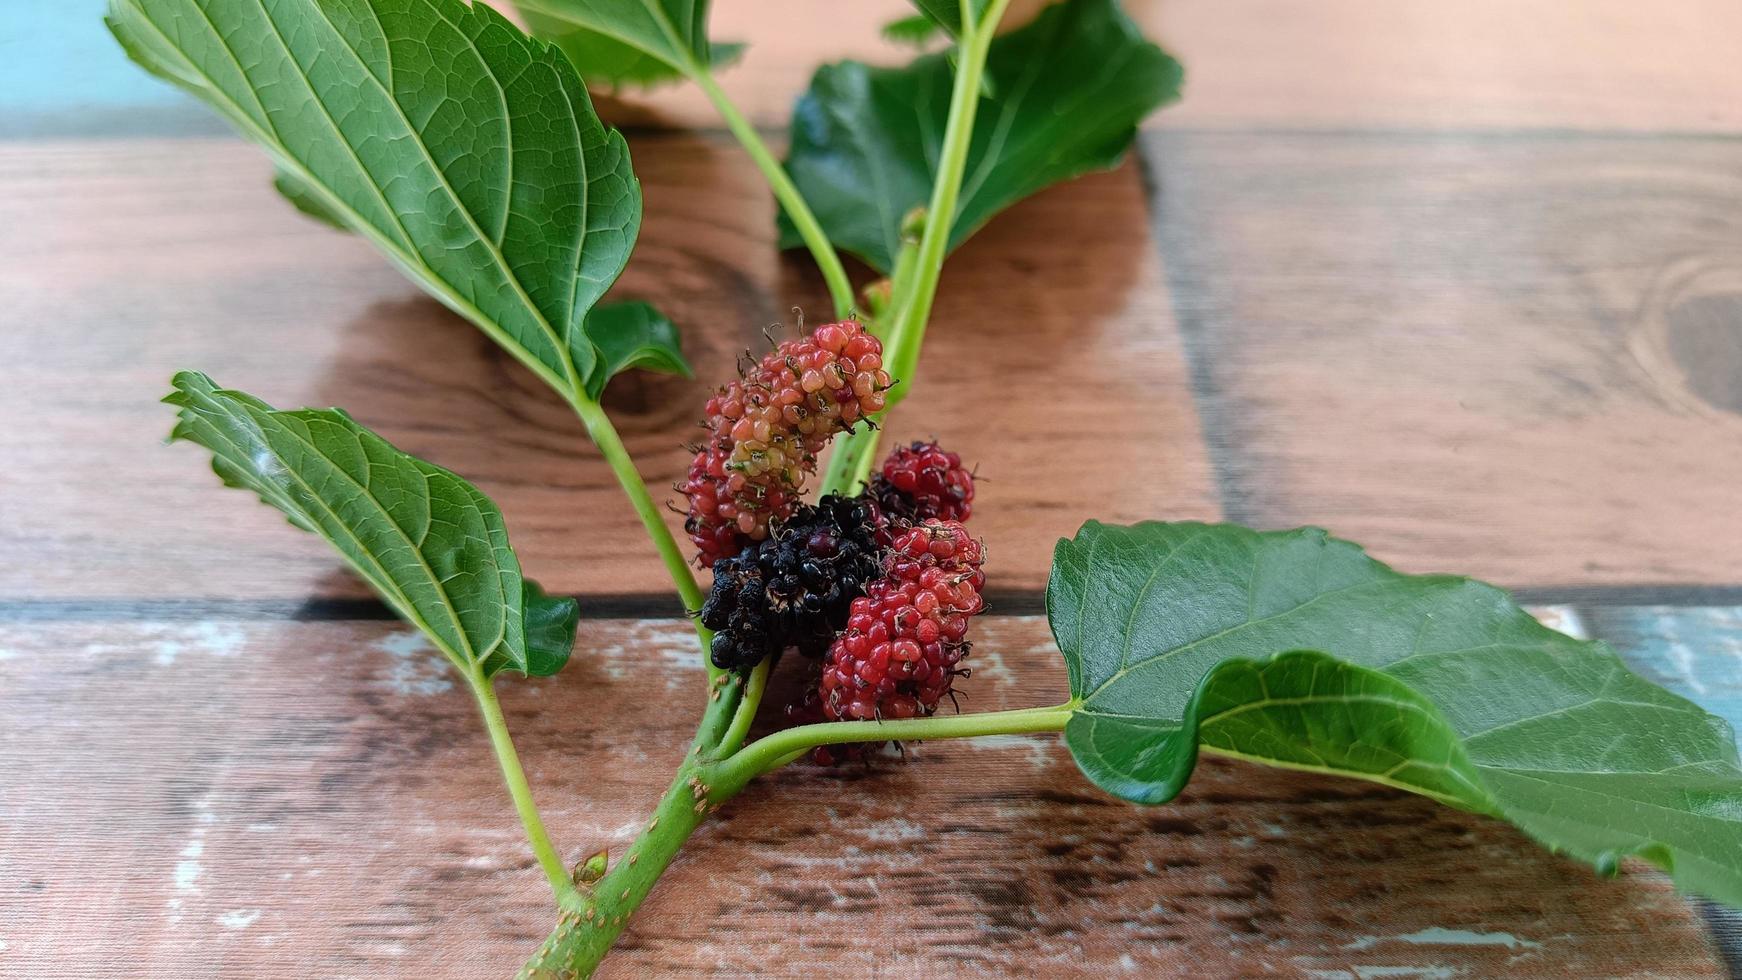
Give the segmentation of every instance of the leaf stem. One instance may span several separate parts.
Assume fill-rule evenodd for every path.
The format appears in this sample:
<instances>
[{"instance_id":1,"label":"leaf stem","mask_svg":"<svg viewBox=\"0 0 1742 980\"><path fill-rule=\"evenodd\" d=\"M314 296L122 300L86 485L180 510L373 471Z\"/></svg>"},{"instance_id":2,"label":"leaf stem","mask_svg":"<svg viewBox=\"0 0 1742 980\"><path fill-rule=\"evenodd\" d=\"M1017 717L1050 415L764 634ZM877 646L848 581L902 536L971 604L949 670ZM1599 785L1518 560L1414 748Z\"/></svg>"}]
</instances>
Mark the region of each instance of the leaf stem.
<instances>
[{"instance_id":1,"label":"leaf stem","mask_svg":"<svg viewBox=\"0 0 1742 980\"><path fill-rule=\"evenodd\" d=\"M558 900L559 906L574 895L574 888L564 864L545 829L511 739L491 681L475 671L467 671L467 680L480 710L505 783L524 828L527 839Z\"/></svg>"},{"instance_id":2,"label":"leaf stem","mask_svg":"<svg viewBox=\"0 0 1742 980\"><path fill-rule=\"evenodd\" d=\"M925 209L918 245L911 253L905 245L898 254L892 281L892 314L884 334L884 367L899 382L888 394L884 410L872 421L880 421L910 392L949 242L971 142L989 47L1009 0L991 0L979 22L964 18L953 88L931 199ZM845 492L868 479L881 430L870 428L852 433L837 444L824 484L824 492Z\"/></svg>"},{"instance_id":3,"label":"leaf stem","mask_svg":"<svg viewBox=\"0 0 1742 980\"><path fill-rule=\"evenodd\" d=\"M897 254L890 280L891 293L887 326L880 336L887 342L890 334L899 323L904 311L909 303L915 267L918 261L919 247L925 219L925 211L917 208L910 218L914 223L913 234L904 236Z\"/></svg>"},{"instance_id":4,"label":"leaf stem","mask_svg":"<svg viewBox=\"0 0 1742 980\"><path fill-rule=\"evenodd\" d=\"M772 658L765 658L752 671L743 689L739 703L730 725L717 747L718 751L725 753L735 752L741 745L755 718L772 667Z\"/></svg>"},{"instance_id":5,"label":"leaf stem","mask_svg":"<svg viewBox=\"0 0 1742 980\"><path fill-rule=\"evenodd\" d=\"M620 483L657 550L687 610L699 610L705 599L683 550L673 536L614 426L600 404L575 393L570 398L571 405ZM696 621L695 625L705 659L713 633ZM709 661L707 665L709 680L714 681L720 672Z\"/></svg>"},{"instance_id":6,"label":"leaf stem","mask_svg":"<svg viewBox=\"0 0 1742 980\"><path fill-rule=\"evenodd\" d=\"M576 908L564 909L553 932L521 972L521 978L570 978L590 975L609 950L636 908L640 905L683 844L706 817L708 804L705 793L698 799L693 770L687 766L680 769L643 832L600 880L582 894Z\"/></svg>"},{"instance_id":7,"label":"leaf stem","mask_svg":"<svg viewBox=\"0 0 1742 980\"><path fill-rule=\"evenodd\" d=\"M840 436L835 440L826 471L818 492L820 497L835 493L853 495L858 487L851 475L857 471L860 458L873 455L878 438L878 430L867 425Z\"/></svg>"},{"instance_id":8,"label":"leaf stem","mask_svg":"<svg viewBox=\"0 0 1742 980\"><path fill-rule=\"evenodd\" d=\"M850 280L838 255L801 193L750 122L746 119L721 88L706 65L693 62L687 73L712 103L729 129L753 160L814 258L829 290L836 318L845 319L853 312L854 296Z\"/></svg>"},{"instance_id":9,"label":"leaf stem","mask_svg":"<svg viewBox=\"0 0 1742 980\"><path fill-rule=\"evenodd\" d=\"M910 297L893 332L892 349L886 354L886 367L894 377L909 380L916 365L952 231L982 87L983 74L989 48L1009 0L991 0L979 21L964 19L959 57L936 177L914 268L916 280L906 295ZM910 382L892 390L886 411L903 399L912 386Z\"/></svg>"},{"instance_id":10,"label":"leaf stem","mask_svg":"<svg viewBox=\"0 0 1742 980\"><path fill-rule=\"evenodd\" d=\"M772 733L752 743L712 768L721 783L744 782L799 757L807 749L823 745L864 742L923 740L1056 731L1062 730L1077 705L1071 701L1057 706L900 720L831 722L801 726Z\"/></svg>"},{"instance_id":11,"label":"leaf stem","mask_svg":"<svg viewBox=\"0 0 1742 980\"><path fill-rule=\"evenodd\" d=\"M594 970L683 845L716 807L739 792L747 781L725 782L707 776L699 759L715 746L711 736L737 717L742 705L736 674L726 674L699 723L696 741L643 831L597 882L583 887L562 909L553 932L520 973L520 977L540 980L586 976Z\"/></svg>"}]
</instances>

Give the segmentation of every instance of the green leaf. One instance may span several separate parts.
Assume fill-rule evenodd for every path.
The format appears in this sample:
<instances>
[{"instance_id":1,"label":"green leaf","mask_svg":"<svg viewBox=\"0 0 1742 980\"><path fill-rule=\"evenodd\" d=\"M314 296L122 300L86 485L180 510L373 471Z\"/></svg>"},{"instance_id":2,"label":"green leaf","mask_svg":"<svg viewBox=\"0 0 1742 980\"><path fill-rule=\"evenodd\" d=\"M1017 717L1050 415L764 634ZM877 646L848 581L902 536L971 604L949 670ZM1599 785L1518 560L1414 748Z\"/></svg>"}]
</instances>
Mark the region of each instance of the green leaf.
<instances>
[{"instance_id":1,"label":"green leaf","mask_svg":"<svg viewBox=\"0 0 1742 980\"><path fill-rule=\"evenodd\" d=\"M953 249L1005 207L1052 184L1118 165L1133 142L1137 123L1156 107L1177 97L1181 78L1180 64L1144 39L1114 0L1069 0L1044 10L1031 24L991 42L986 69L992 95L979 106L949 246ZM788 169L831 240L887 275L899 250L901 216L929 199L947 117L954 72L947 51L921 57L902 69L873 68L852 60L821 67L795 108ZM801 241L785 215L781 216L781 246L794 247Z\"/></svg>"},{"instance_id":2,"label":"green leaf","mask_svg":"<svg viewBox=\"0 0 1742 980\"><path fill-rule=\"evenodd\" d=\"M304 184L294 175L281 169L275 173L274 188L293 206L307 216L341 231L348 231L344 218L328 206L318 193Z\"/></svg>"},{"instance_id":3,"label":"green leaf","mask_svg":"<svg viewBox=\"0 0 1742 980\"><path fill-rule=\"evenodd\" d=\"M1199 744L1227 754L1254 758L1272 765L1351 774L1428 796L1465 810L1500 815L1455 732L1433 704L1407 684L1381 672L1342 661L1318 651L1289 651L1263 661L1236 658L1222 661L1210 670L1187 708L1186 729L1196 729L1197 738L1165 738L1171 750L1195 752ZM1194 762L1182 760L1188 773Z\"/></svg>"},{"instance_id":4,"label":"green leaf","mask_svg":"<svg viewBox=\"0 0 1742 980\"><path fill-rule=\"evenodd\" d=\"M912 0L913 6L920 11L922 16L942 29L952 37L959 37L962 32L961 6L959 0ZM983 17L988 0L970 0L971 5L970 14L977 21Z\"/></svg>"},{"instance_id":5,"label":"green leaf","mask_svg":"<svg viewBox=\"0 0 1742 980\"><path fill-rule=\"evenodd\" d=\"M536 18L535 30L544 37L555 37L577 30L603 36L642 54L665 68L665 78L687 75L700 66L710 65L723 53L738 56L729 44L721 51L709 43L707 34L708 0L515 0L517 8L532 22ZM611 56L614 64L646 77L653 71L639 62L629 63L620 51ZM570 56L598 53L599 47L584 45Z\"/></svg>"},{"instance_id":6,"label":"green leaf","mask_svg":"<svg viewBox=\"0 0 1742 980\"><path fill-rule=\"evenodd\" d=\"M539 675L554 673L568 657L578 616L573 599L550 599L523 576L498 509L476 488L453 473L403 453L337 409L279 411L244 393L219 388L205 375L185 371L174 378L174 391L163 400L180 410L171 438L194 442L213 452L213 469L230 486L251 490L300 528L322 535L398 614L416 626L464 672L487 678L504 669Z\"/></svg>"},{"instance_id":7,"label":"green leaf","mask_svg":"<svg viewBox=\"0 0 1742 980\"><path fill-rule=\"evenodd\" d=\"M649 87L685 78L683 71L658 57L607 34L577 25L565 19L537 12L548 0L521 0L515 4L532 34L559 47L588 84L616 87ZM708 57L710 69L717 71L736 63L747 47L739 43L710 43Z\"/></svg>"},{"instance_id":8,"label":"green leaf","mask_svg":"<svg viewBox=\"0 0 1742 980\"><path fill-rule=\"evenodd\" d=\"M619 275L640 228L640 194L621 135L602 126L574 69L557 50L527 37L488 6L453 0L275 0L265 3L176 0L110 0L108 24L128 53L142 65L204 99L271 155L299 198L369 238L423 288L472 321L560 391L578 390L597 355L583 328L587 312Z\"/></svg>"},{"instance_id":9,"label":"green leaf","mask_svg":"<svg viewBox=\"0 0 1742 980\"><path fill-rule=\"evenodd\" d=\"M940 25L930 17L921 14L899 18L885 24L881 30L882 37L893 43L915 47L924 47L941 34Z\"/></svg>"},{"instance_id":10,"label":"green leaf","mask_svg":"<svg viewBox=\"0 0 1742 980\"><path fill-rule=\"evenodd\" d=\"M550 676L556 674L566 663L571 654L579 623L579 604L573 597L553 597L546 595L536 581L525 579L523 591L524 627L526 650L524 673L530 676Z\"/></svg>"},{"instance_id":11,"label":"green leaf","mask_svg":"<svg viewBox=\"0 0 1742 980\"><path fill-rule=\"evenodd\" d=\"M611 377L632 367L693 378L693 370L682 355L678 331L670 320L649 304L638 300L604 305L594 309L588 318L587 329L600 351L599 364L587 380L586 388L589 399L597 400Z\"/></svg>"},{"instance_id":12,"label":"green leaf","mask_svg":"<svg viewBox=\"0 0 1742 980\"><path fill-rule=\"evenodd\" d=\"M1146 523L1123 528L1092 523L1058 546L1048 593L1049 614L1078 706L1066 727L1066 742L1086 775L1113 794L1144 803L1166 802L1187 784L1199 745L1245 759L1371 779L1510 820L1544 845L1612 870L1621 855L1639 855L1671 872L1680 885L1725 901L1742 904L1742 773L1732 732L1724 721L1637 676L1601 643L1579 641L1544 627L1492 586L1455 576L1404 576L1318 529L1263 533L1228 525Z\"/></svg>"}]
</instances>

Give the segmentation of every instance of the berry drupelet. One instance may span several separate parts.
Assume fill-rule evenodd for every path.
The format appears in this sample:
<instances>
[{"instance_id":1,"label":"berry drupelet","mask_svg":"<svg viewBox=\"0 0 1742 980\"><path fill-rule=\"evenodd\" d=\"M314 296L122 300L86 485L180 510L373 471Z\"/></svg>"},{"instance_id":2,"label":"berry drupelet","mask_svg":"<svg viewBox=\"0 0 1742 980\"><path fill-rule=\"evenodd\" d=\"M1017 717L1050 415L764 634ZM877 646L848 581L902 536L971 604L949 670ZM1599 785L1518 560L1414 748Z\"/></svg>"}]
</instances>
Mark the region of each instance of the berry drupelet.
<instances>
[{"instance_id":1,"label":"berry drupelet","mask_svg":"<svg viewBox=\"0 0 1742 980\"><path fill-rule=\"evenodd\" d=\"M768 538L770 523L791 515L801 495L805 478L816 470L817 455L832 437L883 409L891 378L882 368L882 344L855 321L821 325L808 336L784 342L707 401L703 425L709 432L679 490L689 501L686 529L706 564L734 555L747 544Z\"/></svg>"},{"instance_id":2,"label":"berry drupelet","mask_svg":"<svg viewBox=\"0 0 1742 980\"><path fill-rule=\"evenodd\" d=\"M791 647L810 657L821 657L848 619L854 600L865 594L866 585L882 573L882 561L869 508L862 499L827 495L814 506L799 504L787 519L774 522L769 538L749 544L735 555L715 561L713 588L699 615L703 624L715 632L710 654L715 665L723 669L748 669L769 656Z\"/></svg>"},{"instance_id":3,"label":"berry drupelet","mask_svg":"<svg viewBox=\"0 0 1742 980\"><path fill-rule=\"evenodd\" d=\"M887 544L901 528L927 520L966 521L971 513L974 494L974 477L962 464L959 455L944 450L935 442L916 442L891 452L872 481L869 492L876 502L885 528L883 541Z\"/></svg>"},{"instance_id":4,"label":"berry drupelet","mask_svg":"<svg viewBox=\"0 0 1742 980\"><path fill-rule=\"evenodd\" d=\"M864 597L853 601L845 630L831 646L821 674L819 693L824 716L832 720L907 718L932 714L949 690L969 647L965 639L969 618L983 609L983 550L958 521L928 520L897 534L884 559L883 577L870 584Z\"/></svg>"}]
</instances>

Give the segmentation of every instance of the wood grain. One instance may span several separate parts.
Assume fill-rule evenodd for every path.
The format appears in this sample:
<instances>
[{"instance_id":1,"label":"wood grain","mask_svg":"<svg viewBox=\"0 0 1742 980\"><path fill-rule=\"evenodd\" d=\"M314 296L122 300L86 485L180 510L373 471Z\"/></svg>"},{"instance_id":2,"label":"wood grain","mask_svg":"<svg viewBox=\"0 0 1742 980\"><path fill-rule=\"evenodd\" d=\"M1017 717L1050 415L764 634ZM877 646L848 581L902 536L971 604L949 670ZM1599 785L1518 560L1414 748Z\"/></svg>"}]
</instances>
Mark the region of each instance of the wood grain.
<instances>
[{"instance_id":1,"label":"wood grain","mask_svg":"<svg viewBox=\"0 0 1742 980\"><path fill-rule=\"evenodd\" d=\"M605 975L932 976L957 973L1206 975L1670 976L1720 976L1693 908L1649 872L1600 883L1588 869L1549 855L1506 826L1368 785L1207 759L1186 795L1170 807L1138 808L1105 798L1086 783L1050 735L918 746L907 757L834 774L798 766L754 784L687 848L607 963ZM399 624L142 624L58 624L8 636L0 660L0 856L0 962L10 976L79 977L504 975L530 951L548 923L545 888L520 839L469 701L431 651ZM628 842L687 742L702 678L681 623L591 623L571 667L554 680L503 683L507 712L547 821L568 855ZM974 710L1042 704L1063 695L1063 667L1039 619L991 618L979 624L974 676L964 686Z\"/></svg>"},{"instance_id":2,"label":"wood grain","mask_svg":"<svg viewBox=\"0 0 1742 980\"><path fill-rule=\"evenodd\" d=\"M1306 4L1281 0L1127 0L1125 5L1144 30L1182 60L1187 68L1186 99L1150 121L1150 127L1190 126L1341 127L1532 127L1653 131L1733 132L1742 127L1742 60L1735 56L1735 38L1742 33L1742 6L1723 0L1673 0L1650 4L1623 1L1485 0L1453 4L1424 0L1327 0ZM762 126L785 127L793 101L819 63L849 56L877 64L901 64L911 55L877 36L881 25L912 10L900 0L844 4L794 0L716 4L713 35L751 43L741 63L720 76L730 95ZM607 114L630 123L717 127L716 113L692 86L629 93ZM1007 23L1019 24L1043 4L1018 0Z\"/></svg>"},{"instance_id":3,"label":"wood grain","mask_svg":"<svg viewBox=\"0 0 1742 980\"><path fill-rule=\"evenodd\" d=\"M1648 4L1619 0L1481 0L1452 4L1429 0L1317 0L1126 0L1125 5L1147 35L1163 43L1187 65L1186 98L1147 123L1151 127L1484 128L1619 129L1643 132L1736 132L1742 125L1742 60L1735 57L1735 39L1742 30L1742 7L1729 0L1664 0ZM59 10L30 17L32 5L48 10L55 0L23 0L22 22L0 13L0 36L18 40L17 103L0 116L0 137L221 132L211 114L127 64L88 10L68 20ZM904 64L913 53L880 38L881 25L913 11L904 0L823 3L812 0L757 0L713 5L713 37L750 45L740 63L720 74L721 84L755 124L784 130L794 102L819 64L848 57L886 65ZM600 101L606 118L621 125L719 129L718 115L693 85L670 85L650 90L628 90ZM1015 0L1008 23L1018 24L1041 5L1040 0ZM80 66L76 85L50 74L67 65ZM32 36L32 28L52 22L58 29Z\"/></svg>"},{"instance_id":4,"label":"wood grain","mask_svg":"<svg viewBox=\"0 0 1742 980\"><path fill-rule=\"evenodd\" d=\"M1188 337L1202 412L1229 517L1268 526L1320 523L1413 571L1457 570L1507 583L1742 582L1742 527L1733 518L1742 476L1742 246L1742 144L1732 140L1249 133L1156 135L1145 144L1157 187L1156 226L1180 321Z\"/></svg>"},{"instance_id":5,"label":"wood grain","mask_svg":"<svg viewBox=\"0 0 1742 980\"><path fill-rule=\"evenodd\" d=\"M288 210L269 187L266 159L236 140L96 141L0 144L0 289L10 304L0 363L31 366L0 388L0 413L17 422L0 433L8 505L0 514L0 597L292 597L365 594L322 543L295 533L246 494L223 491L193 447L161 448L172 414L157 404L173 371L193 367L283 407L340 405L402 447L468 476L501 505L524 564L550 589L586 592L668 592L665 575L608 470L557 398L466 323L423 296L361 242L322 228ZM1013 210L958 252L946 273L915 394L890 421L889 440L937 436L963 454L984 476L976 525L995 557L994 589L1041 587L1054 541L1087 520L1217 516L1181 351L1148 237L1140 174L1130 167L1048 192ZM639 249L614 295L649 298L676 319L701 381L630 375L607 391L607 404L649 483L662 498L686 470L704 393L795 306L825 312L824 290L805 259L774 250L772 202L736 145L704 136L667 135L631 141L648 206ZM1107 447L1145 446L1136 458Z\"/></svg>"},{"instance_id":6,"label":"wood grain","mask_svg":"<svg viewBox=\"0 0 1742 980\"><path fill-rule=\"evenodd\" d=\"M1605 0L1558 3L1551 0L1480 0L1451 4L1422 0L1382 3L1346 0L1300 4L1282 0L1154 0L1132 4L1147 32L1172 48L1188 67L1187 97L1154 125L1283 127L1520 128L1733 132L1742 127L1742 65L1731 42L1742 30L1742 6L1717 0L1679 0L1650 4Z\"/></svg>"}]
</instances>

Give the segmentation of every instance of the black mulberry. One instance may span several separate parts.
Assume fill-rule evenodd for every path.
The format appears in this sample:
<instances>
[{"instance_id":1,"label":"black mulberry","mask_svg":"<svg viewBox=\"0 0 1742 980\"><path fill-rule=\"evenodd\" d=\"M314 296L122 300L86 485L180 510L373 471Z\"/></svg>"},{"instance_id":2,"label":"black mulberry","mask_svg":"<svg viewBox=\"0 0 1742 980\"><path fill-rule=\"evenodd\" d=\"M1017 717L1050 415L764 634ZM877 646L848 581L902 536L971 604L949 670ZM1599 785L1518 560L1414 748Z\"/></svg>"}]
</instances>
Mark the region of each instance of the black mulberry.
<instances>
[{"instance_id":1,"label":"black mulberry","mask_svg":"<svg viewBox=\"0 0 1742 980\"><path fill-rule=\"evenodd\" d=\"M710 652L714 664L723 669L746 669L790 647L813 659L827 652L839 630L845 625L853 603L881 573L883 562L870 509L863 499L828 494L814 506L799 504L788 518L772 525L769 538L749 543L739 554L715 561L713 587L699 614L703 625L716 632Z\"/></svg>"}]
</instances>

